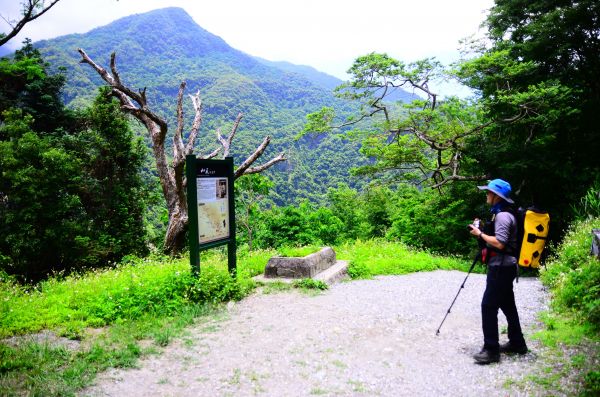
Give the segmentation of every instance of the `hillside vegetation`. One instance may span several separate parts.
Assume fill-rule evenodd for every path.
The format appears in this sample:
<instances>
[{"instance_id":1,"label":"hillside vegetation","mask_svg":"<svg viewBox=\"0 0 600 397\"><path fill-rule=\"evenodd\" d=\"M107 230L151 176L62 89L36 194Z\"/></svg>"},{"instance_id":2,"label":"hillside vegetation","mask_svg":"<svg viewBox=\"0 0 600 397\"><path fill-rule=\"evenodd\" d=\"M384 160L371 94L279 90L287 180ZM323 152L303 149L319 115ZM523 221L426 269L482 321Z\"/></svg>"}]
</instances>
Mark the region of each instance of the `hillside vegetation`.
<instances>
[{"instance_id":1,"label":"hillside vegetation","mask_svg":"<svg viewBox=\"0 0 600 397\"><path fill-rule=\"evenodd\" d=\"M305 115L323 106L334 106L350 111L350 104L334 97L331 87L341 84L340 80L315 70L290 64L284 65L257 59L231 47L223 40L198 26L184 10L179 8L167 8L123 18L84 34L74 34L34 43L55 71L65 67L66 83L62 93L66 106L78 108L89 104L102 81L92 69L79 63L80 57L76 48L82 48L97 62L108 68L111 53L116 52L118 66L123 82L135 89L146 89L150 106L174 128L176 119L175 106L179 84L186 80L189 93L200 91L205 115L197 153L206 155L216 147L216 127L227 131L240 111L244 117L232 149L237 165L246 158L267 134L273 138L264 158L286 150L289 160L268 173L275 182L273 199L280 204L292 204L305 197L317 202L322 200L318 188L334 187L343 181L353 186L363 185L361 180L350 178L349 171L354 165L366 163L358 154L359 143L330 136L324 136L294 140L303 127ZM185 101L185 108L190 126L193 113L191 101ZM147 135L139 126L133 127L140 136ZM407 93L403 99L412 98Z\"/></svg>"}]
</instances>

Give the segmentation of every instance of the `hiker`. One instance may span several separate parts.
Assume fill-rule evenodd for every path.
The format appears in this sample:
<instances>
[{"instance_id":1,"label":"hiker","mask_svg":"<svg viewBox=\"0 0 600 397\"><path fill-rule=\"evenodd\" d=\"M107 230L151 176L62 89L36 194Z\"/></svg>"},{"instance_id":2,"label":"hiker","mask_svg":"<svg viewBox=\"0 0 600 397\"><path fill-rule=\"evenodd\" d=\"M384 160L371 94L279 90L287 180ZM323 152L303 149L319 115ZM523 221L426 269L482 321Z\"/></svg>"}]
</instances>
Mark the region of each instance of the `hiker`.
<instances>
[{"instance_id":1,"label":"hiker","mask_svg":"<svg viewBox=\"0 0 600 397\"><path fill-rule=\"evenodd\" d=\"M479 190L487 190L486 202L491 208L491 221L487 222L482 232L477 225L478 220L471 226L470 233L480 240L480 246L484 247L484 261L488 266L487 270L486 287L481 304L484 345L481 351L473 356L476 361L481 364L487 364L499 361L500 352L504 352L524 354L528 351L521 329L513 291L513 281L516 277L518 270L517 259L515 255L517 236L517 223L511 205L515 202L510 198L511 188L509 183L501 179L494 179L485 186L478 186ZM498 316L498 309L502 310L508 322L508 343L499 345Z\"/></svg>"}]
</instances>

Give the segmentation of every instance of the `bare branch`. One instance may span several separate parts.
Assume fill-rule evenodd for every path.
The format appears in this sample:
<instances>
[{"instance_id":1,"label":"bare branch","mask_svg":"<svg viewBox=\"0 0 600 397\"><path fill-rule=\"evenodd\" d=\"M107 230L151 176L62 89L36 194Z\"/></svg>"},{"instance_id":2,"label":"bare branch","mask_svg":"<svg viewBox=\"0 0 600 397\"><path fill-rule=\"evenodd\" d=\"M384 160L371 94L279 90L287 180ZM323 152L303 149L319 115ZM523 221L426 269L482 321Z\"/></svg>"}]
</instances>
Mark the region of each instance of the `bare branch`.
<instances>
[{"instance_id":1,"label":"bare branch","mask_svg":"<svg viewBox=\"0 0 600 397\"><path fill-rule=\"evenodd\" d=\"M205 156L200 156L201 159L209 159L213 158L217 156L221 150L221 147L219 147L209 154Z\"/></svg>"},{"instance_id":2,"label":"bare branch","mask_svg":"<svg viewBox=\"0 0 600 397\"><path fill-rule=\"evenodd\" d=\"M202 102L200 98L200 91L197 91L195 95L189 95L192 101L195 111L195 115L185 149L185 154L188 155L193 153L194 148L198 132L200 127L202 123Z\"/></svg>"},{"instance_id":3,"label":"bare branch","mask_svg":"<svg viewBox=\"0 0 600 397\"><path fill-rule=\"evenodd\" d=\"M263 141L255 151L252 155L249 156L238 168L235 173L237 178L237 174L242 175L246 169L252 165L264 152L270 142L270 136L266 136Z\"/></svg>"},{"instance_id":4,"label":"bare branch","mask_svg":"<svg viewBox=\"0 0 600 397\"><path fill-rule=\"evenodd\" d=\"M114 87L115 87L124 92L128 96L138 103L141 108L146 107L147 104L145 96L145 88L143 92L137 93L130 89L122 83L121 79L116 66L116 53L112 52L111 55L110 67L113 74Z\"/></svg>"},{"instance_id":5,"label":"bare branch","mask_svg":"<svg viewBox=\"0 0 600 397\"><path fill-rule=\"evenodd\" d=\"M440 187L452 181L480 181L489 179L490 177L491 176L487 175L465 176L457 175L452 175L448 177L445 177L442 181L435 184L435 185L431 186L432 190Z\"/></svg>"},{"instance_id":6,"label":"bare branch","mask_svg":"<svg viewBox=\"0 0 600 397\"><path fill-rule=\"evenodd\" d=\"M224 152L223 157L227 157L229 155L229 151L231 144L232 141L236 133L238 127L243 116L243 114L239 113L233 125L232 130L227 140L228 143L226 152Z\"/></svg>"},{"instance_id":7,"label":"bare branch","mask_svg":"<svg viewBox=\"0 0 600 397\"><path fill-rule=\"evenodd\" d=\"M17 35L24 27L28 23L40 17L53 7L59 0L52 0L49 5L45 6L45 0L27 0L24 5L22 17L14 26L7 18L1 17L13 28L10 32L4 36L0 37L0 46L2 46ZM36 13L35 10L41 8L41 10Z\"/></svg>"},{"instance_id":8,"label":"bare branch","mask_svg":"<svg viewBox=\"0 0 600 397\"><path fill-rule=\"evenodd\" d=\"M100 76L100 77L112 87L114 88L118 88L118 84L116 80L101 66L95 63L87 54L82 48L78 48L78 51L82 57L81 63L86 63L90 65ZM112 63L112 56L111 61Z\"/></svg>"},{"instance_id":9,"label":"bare branch","mask_svg":"<svg viewBox=\"0 0 600 397\"><path fill-rule=\"evenodd\" d=\"M241 176L255 173L259 173L269 168L275 164L279 162L286 161L285 152L282 152L277 156L270 160L266 163L262 165L254 167L248 168L242 173L238 173L239 169L235 171L235 177L236 179Z\"/></svg>"},{"instance_id":10,"label":"bare branch","mask_svg":"<svg viewBox=\"0 0 600 397\"><path fill-rule=\"evenodd\" d=\"M177 126L173 138L173 150L174 156L173 161L174 165L177 164L185 162L185 154L184 150L182 134L184 126L183 113L183 94L186 86L186 82L184 80L180 85L178 93L177 106Z\"/></svg>"},{"instance_id":11,"label":"bare branch","mask_svg":"<svg viewBox=\"0 0 600 397\"><path fill-rule=\"evenodd\" d=\"M229 144L227 140L222 136L220 127L219 129L218 127L215 132L217 136L217 139L223 148L224 152L225 153L223 157L226 157L226 153L227 155L229 152Z\"/></svg>"},{"instance_id":12,"label":"bare branch","mask_svg":"<svg viewBox=\"0 0 600 397\"><path fill-rule=\"evenodd\" d=\"M79 48L78 51L82 57L81 63L87 63L99 74L101 78L113 88L113 92L120 98L122 103L126 109L144 123L150 121L157 124L161 132L160 136L156 138L164 142L167 130L167 123L157 115L149 110L145 98L145 91L140 95L124 85L119 81L105 69L101 66L95 63L87 54L83 49ZM123 101L125 96L137 102L139 106L138 111L134 111L131 109L134 105L131 100ZM113 72L117 70L115 56L111 56L111 68ZM142 113L146 117L142 120L140 116ZM120 95L116 92L122 92L125 95Z\"/></svg>"}]
</instances>

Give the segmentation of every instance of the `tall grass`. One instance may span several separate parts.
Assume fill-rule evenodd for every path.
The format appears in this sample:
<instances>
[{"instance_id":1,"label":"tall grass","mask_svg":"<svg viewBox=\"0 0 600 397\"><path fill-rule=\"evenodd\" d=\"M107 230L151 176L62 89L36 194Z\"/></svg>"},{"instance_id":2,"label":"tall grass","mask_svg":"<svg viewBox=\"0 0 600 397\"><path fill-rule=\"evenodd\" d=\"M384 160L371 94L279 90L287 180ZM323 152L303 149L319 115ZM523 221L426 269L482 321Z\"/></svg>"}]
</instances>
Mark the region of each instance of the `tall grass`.
<instances>
[{"instance_id":1,"label":"tall grass","mask_svg":"<svg viewBox=\"0 0 600 397\"><path fill-rule=\"evenodd\" d=\"M232 278L228 272L225 257L220 250L202 254L201 273L198 279L192 278L187 257L176 259L161 257L130 260L113 268L64 277L56 276L33 287L20 286L5 274L0 276L0 338L4 339L0 344L0 395L24 395L57 396L71 395L92 381L97 373L111 367L125 367L134 365L140 355L148 353L168 344L172 338L182 335L186 327L198 321L204 316L218 312L215 303L240 299L251 291L254 285L250 277L262 271L270 253L266 251L254 253L240 253L238 278ZM32 336L22 337L9 342L6 337L30 334L49 329L59 335L80 341L79 348L71 350L59 344L40 341ZM154 341L149 348L142 348L141 340Z\"/></svg>"},{"instance_id":2,"label":"tall grass","mask_svg":"<svg viewBox=\"0 0 600 397\"><path fill-rule=\"evenodd\" d=\"M64 335L76 337L87 327L100 327L120 321L137 318L142 314L160 311L167 314L191 303L213 303L243 297L252 286L243 277L236 280L230 278L225 267L218 263L218 256L213 256L205 265L200 278L196 280L190 275L188 259L151 258L140 259L119 265L112 269L95 271L63 278L53 277L32 288L22 287L4 276L0 283L0 337L4 338L11 335L35 332L44 329L53 329Z\"/></svg>"}]
</instances>

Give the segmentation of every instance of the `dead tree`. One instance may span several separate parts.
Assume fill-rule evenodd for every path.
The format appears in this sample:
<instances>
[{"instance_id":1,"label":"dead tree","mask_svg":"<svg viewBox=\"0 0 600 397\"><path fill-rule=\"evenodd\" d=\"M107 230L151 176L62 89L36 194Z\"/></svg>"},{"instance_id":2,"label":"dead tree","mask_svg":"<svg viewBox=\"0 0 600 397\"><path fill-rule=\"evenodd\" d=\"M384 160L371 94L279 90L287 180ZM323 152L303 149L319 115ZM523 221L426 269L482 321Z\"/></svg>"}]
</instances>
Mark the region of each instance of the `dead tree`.
<instances>
[{"instance_id":1,"label":"dead tree","mask_svg":"<svg viewBox=\"0 0 600 397\"><path fill-rule=\"evenodd\" d=\"M122 110L139 120L146 128L151 139L151 144L162 189L168 210L169 220L164 242L164 252L171 254L175 254L181 251L186 245L185 234L188 224L188 212L185 189L186 184L184 167L186 155L194 153L197 135L202 122L202 104L200 98L199 91L194 95L190 95L196 113L185 145L183 139L184 120L183 111L183 95L186 83L182 82L179 88L177 103L177 127L173 136L173 155L170 165L165 150L165 143L168 131L168 123L149 108L147 101L145 88L137 92L131 89L123 83L116 67L115 53L111 54L110 68L109 72L90 58L83 49L77 49L82 57L81 63L89 64L112 89L112 94L120 100ZM268 135L258 147L235 171L235 178L248 174L262 172L278 162L286 160L283 152L262 165L253 166L254 162L262 155L271 141ZM223 158L229 155L231 145L242 117L241 112L237 117L229 136L225 137L217 130L217 139L221 146L210 153L199 157L205 159L215 158L222 151Z\"/></svg>"}]
</instances>

